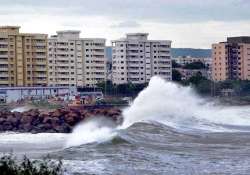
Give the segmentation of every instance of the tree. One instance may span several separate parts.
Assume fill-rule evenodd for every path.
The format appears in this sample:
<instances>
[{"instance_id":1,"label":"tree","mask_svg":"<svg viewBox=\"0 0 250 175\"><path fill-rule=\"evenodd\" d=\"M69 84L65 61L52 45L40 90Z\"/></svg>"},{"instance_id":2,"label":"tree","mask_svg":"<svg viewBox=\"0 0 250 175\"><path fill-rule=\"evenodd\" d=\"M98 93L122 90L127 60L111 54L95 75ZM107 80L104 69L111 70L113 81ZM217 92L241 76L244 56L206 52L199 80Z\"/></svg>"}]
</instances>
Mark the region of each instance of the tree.
<instances>
[{"instance_id":1,"label":"tree","mask_svg":"<svg viewBox=\"0 0 250 175\"><path fill-rule=\"evenodd\" d=\"M205 64L201 63L203 62L197 61L199 62L195 62L187 64L183 67L186 69L205 69L206 68Z\"/></svg>"},{"instance_id":2,"label":"tree","mask_svg":"<svg viewBox=\"0 0 250 175\"><path fill-rule=\"evenodd\" d=\"M172 68L178 68L183 67L179 64L175 62L177 61L173 60L172 60Z\"/></svg>"},{"instance_id":3,"label":"tree","mask_svg":"<svg viewBox=\"0 0 250 175\"><path fill-rule=\"evenodd\" d=\"M197 85L203 80L207 78L203 77L201 73L199 72L198 71L195 75L189 78L188 82L192 84Z\"/></svg>"},{"instance_id":4,"label":"tree","mask_svg":"<svg viewBox=\"0 0 250 175\"><path fill-rule=\"evenodd\" d=\"M182 80L182 76L180 72L177 70L173 69L172 72L172 80L175 81L180 82Z\"/></svg>"},{"instance_id":5,"label":"tree","mask_svg":"<svg viewBox=\"0 0 250 175\"><path fill-rule=\"evenodd\" d=\"M105 92L110 95L121 95L132 96L136 95L147 86L147 83L143 84L134 84L130 82L131 83L124 84L120 84L116 85L111 82L113 81L108 81L106 82L102 82L97 84L97 87L101 88L103 92Z\"/></svg>"}]
</instances>

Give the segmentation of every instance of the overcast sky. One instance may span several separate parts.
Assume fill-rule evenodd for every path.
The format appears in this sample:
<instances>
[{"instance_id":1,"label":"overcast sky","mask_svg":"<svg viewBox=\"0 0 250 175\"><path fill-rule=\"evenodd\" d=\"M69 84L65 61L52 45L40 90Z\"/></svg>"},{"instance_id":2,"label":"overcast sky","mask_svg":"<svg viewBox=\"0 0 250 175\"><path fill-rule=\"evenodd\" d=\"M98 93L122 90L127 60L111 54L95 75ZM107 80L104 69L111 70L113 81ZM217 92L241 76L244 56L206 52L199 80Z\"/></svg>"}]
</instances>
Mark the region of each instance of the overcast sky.
<instances>
[{"instance_id":1,"label":"overcast sky","mask_svg":"<svg viewBox=\"0 0 250 175\"><path fill-rule=\"evenodd\" d=\"M25 32L47 33L50 35L55 34L57 30L66 30L75 29L82 30L81 37L103 37L107 39L107 45L110 45L110 40L121 38L128 32L148 32L150 39L168 39L173 41L173 47L210 48L212 43L222 41L228 36L250 35L250 0L0 0L0 25L18 25L22 27L20 31Z\"/></svg>"}]
</instances>

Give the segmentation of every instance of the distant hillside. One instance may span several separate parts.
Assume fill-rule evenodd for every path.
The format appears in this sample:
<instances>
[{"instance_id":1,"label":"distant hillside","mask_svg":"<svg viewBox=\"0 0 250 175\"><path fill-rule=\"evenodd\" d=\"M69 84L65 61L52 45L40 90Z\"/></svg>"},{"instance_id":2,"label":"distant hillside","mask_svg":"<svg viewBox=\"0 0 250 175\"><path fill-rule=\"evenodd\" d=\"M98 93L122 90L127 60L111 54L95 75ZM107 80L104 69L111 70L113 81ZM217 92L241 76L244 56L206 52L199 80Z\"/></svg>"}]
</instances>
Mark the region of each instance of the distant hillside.
<instances>
[{"instance_id":1,"label":"distant hillside","mask_svg":"<svg viewBox=\"0 0 250 175\"><path fill-rule=\"evenodd\" d=\"M174 57L175 58L181 56L189 56L198 58L199 57L203 58L210 57L211 57L211 49L201 49L185 48L173 48L171 49L172 57ZM106 55L109 60L113 59L112 58L112 47L110 46L108 47L106 47Z\"/></svg>"},{"instance_id":2,"label":"distant hillside","mask_svg":"<svg viewBox=\"0 0 250 175\"><path fill-rule=\"evenodd\" d=\"M211 49L200 49L184 48L172 48L171 53L172 51L172 57L177 58L175 57L184 56L189 56L197 58L199 57L203 58L207 57L211 57Z\"/></svg>"}]
</instances>

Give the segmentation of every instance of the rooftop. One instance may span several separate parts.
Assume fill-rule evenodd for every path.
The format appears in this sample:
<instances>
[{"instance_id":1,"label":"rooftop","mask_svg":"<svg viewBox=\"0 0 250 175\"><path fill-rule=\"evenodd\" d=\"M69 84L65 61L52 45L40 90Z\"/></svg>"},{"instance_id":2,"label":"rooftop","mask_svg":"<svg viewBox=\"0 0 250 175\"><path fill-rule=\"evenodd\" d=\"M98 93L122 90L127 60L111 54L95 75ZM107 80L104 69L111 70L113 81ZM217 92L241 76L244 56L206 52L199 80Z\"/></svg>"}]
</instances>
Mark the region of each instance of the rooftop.
<instances>
[{"instance_id":1,"label":"rooftop","mask_svg":"<svg viewBox=\"0 0 250 175\"><path fill-rule=\"evenodd\" d=\"M78 34L82 32L79 30L60 30L62 31L57 31L57 33L69 33Z\"/></svg>"},{"instance_id":2,"label":"rooftop","mask_svg":"<svg viewBox=\"0 0 250 175\"><path fill-rule=\"evenodd\" d=\"M250 44L250 36L241 36L237 37L229 37L227 38L227 42L232 43L246 43Z\"/></svg>"},{"instance_id":3,"label":"rooftop","mask_svg":"<svg viewBox=\"0 0 250 175\"><path fill-rule=\"evenodd\" d=\"M20 29L22 27L18 26L0 26L0 29Z\"/></svg>"}]
</instances>

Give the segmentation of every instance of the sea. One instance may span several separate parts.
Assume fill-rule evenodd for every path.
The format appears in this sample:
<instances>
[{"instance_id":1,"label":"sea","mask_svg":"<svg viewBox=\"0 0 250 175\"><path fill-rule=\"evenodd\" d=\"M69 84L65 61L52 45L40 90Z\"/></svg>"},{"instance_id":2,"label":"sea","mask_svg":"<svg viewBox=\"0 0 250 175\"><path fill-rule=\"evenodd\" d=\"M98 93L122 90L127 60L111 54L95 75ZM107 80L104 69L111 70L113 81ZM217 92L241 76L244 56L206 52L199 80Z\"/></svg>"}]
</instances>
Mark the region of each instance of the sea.
<instances>
[{"instance_id":1,"label":"sea","mask_svg":"<svg viewBox=\"0 0 250 175\"><path fill-rule=\"evenodd\" d=\"M64 174L69 175L186 175L250 175L250 106L225 106L210 99L199 97L191 87L185 87L171 82L167 82L158 77L153 77L148 86L137 97L130 106L124 109L122 114L124 119L123 123L118 126L108 119L101 116L95 116L88 120L78 124L70 134L54 133L41 133L37 134L27 133L14 133L8 132L0 134L0 155L11 153L20 159L25 155L32 159L37 160L49 155L50 159L56 160L61 159L63 163Z\"/></svg>"}]
</instances>

